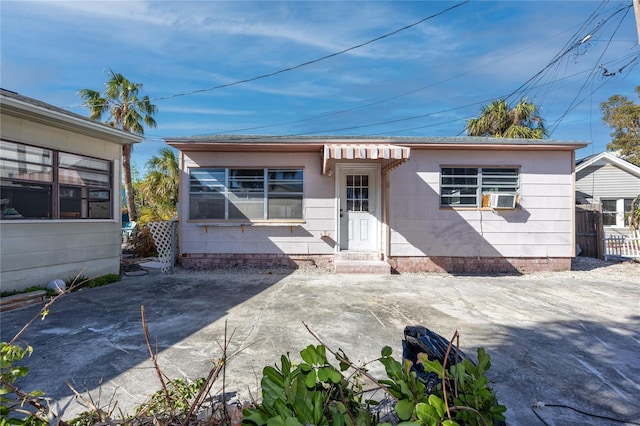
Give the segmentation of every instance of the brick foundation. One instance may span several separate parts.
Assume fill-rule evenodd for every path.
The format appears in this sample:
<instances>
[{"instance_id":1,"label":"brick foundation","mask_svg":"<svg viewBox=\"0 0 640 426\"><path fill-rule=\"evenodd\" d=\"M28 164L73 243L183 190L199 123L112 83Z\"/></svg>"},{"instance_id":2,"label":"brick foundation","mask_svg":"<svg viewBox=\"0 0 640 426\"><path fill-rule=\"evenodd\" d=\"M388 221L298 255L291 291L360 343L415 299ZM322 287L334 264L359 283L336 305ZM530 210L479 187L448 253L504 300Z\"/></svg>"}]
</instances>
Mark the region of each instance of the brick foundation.
<instances>
[{"instance_id":1,"label":"brick foundation","mask_svg":"<svg viewBox=\"0 0 640 426\"><path fill-rule=\"evenodd\" d=\"M412 273L423 272L476 274L480 275L499 274L524 274L536 272L563 271L571 270L571 258L487 258L453 257L394 257L386 259L394 273ZM241 266L270 267L288 267L297 268L305 266L318 266L330 270L334 269L335 255L305 255L265 254L225 254L203 253L183 253L180 259L181 266L188 269L208 269Z\"/></svg>"},{"instance_id":2,"label":"brick foundation","mask_svg":"<svg viewBox=\"0 0 640 426\"><path fill-rule=\"evenodd\" d=\"M180 259L181 266L187 269L201 269L224 268L238 266L273 267L287 267L298 268L304 266L318 266L333 269L334 255L317 255L309 256L277 254L229 254L207 253L183 253Z\"/></svg>"},{"instance_id":3,"label":"brick foundation","mask_svg":"<svg viewBox=\"0 0 640 426\"><path fill-rule=\"evenodd\" d=\"M458 257L394 257L387 260L395 272L402 273L418 272L455 273L476 274L483 275L500 273L505 274L524 274L536 272L561 271L571 270L571 258L480 258Z\"/></svg>"}]
</instances>

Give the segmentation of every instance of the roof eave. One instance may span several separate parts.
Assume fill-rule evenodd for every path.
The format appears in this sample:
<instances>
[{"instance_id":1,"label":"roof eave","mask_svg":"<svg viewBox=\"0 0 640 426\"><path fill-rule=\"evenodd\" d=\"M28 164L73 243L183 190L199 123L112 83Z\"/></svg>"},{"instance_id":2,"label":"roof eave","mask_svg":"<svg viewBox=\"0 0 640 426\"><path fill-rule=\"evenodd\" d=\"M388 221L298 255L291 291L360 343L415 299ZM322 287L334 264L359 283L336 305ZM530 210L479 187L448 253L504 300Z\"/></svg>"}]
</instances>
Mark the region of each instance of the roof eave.
<instances>
[{"instance_id":1,"label":"roof eave","mask_svg":"<svg viewBox=\"0 0 640 426\"><path fill-rule=\"evenodd\" d=\"M84 118L77 117L52 110L20 100L0 95L0 111L4 114L10 115L30 120L60 128L73 131L107 140L123 145L141 142L145 137L137 135Z\"/></svg>"}]
</instances>

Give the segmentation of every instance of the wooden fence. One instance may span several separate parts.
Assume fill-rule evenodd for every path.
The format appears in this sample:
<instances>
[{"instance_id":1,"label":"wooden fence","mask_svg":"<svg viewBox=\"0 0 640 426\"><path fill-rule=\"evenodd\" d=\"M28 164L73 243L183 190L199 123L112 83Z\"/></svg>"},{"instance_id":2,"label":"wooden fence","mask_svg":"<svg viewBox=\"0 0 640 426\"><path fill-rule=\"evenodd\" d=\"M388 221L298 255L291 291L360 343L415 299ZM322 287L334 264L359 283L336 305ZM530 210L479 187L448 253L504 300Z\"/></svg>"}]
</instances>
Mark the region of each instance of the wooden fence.
<instances>
[{"instance_id":1,"label":"wooden fence","mask_svg":"<svg viewBox=\"0 0 640 426\"><path fill-rule=\"evenodd\" d=\"M604 235L601 210L599 204L591 205L577 205L575 212L575 226L576 224L575 234L576 244L580 247L580 251L579 255L589 257L601 259L604 257Z\"/></svg>"},{"instance_id":2,"label":"wooden fence","mask_svg":"<svg viewBox=\"0 0 640 426\"><path fill-rule=\"evenodd\" d=\"M611 235L604 238L604 247L605 251L604 256L605 261L610 259L608 258L628 258L640 260L640 231L636 230L632 234L627 236L621 235Z\"/></svg>"}]
</instances>

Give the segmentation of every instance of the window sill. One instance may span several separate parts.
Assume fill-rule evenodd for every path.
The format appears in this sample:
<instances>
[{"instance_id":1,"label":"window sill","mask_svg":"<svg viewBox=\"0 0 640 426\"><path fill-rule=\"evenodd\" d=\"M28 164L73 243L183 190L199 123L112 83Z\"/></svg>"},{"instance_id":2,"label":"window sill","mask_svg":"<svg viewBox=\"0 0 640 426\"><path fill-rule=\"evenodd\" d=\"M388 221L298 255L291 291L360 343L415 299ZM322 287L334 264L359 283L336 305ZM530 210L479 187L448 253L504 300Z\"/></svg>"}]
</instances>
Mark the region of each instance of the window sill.
<instances>
[{"instance_id":1,"label":"window sill","mask_svg":"<svg viewBox=\"0 0 640 426\"><path fill-rule=\"evenodd\" d=\"M115 220L111 219L84 219L80 218L68 219L39 219L17 218L0 218L0 222L5 223L17 223L28 224L39 223L57 223L55 224L64 223L119 223Z\"/></svg>"},{"instance_id":2,"label":"window sill","mask_svg":"<svg viewBox=\"0 0 640 426\"><path fill-rule=\"evenodd\" d=\"M307 223L303 220L295 221L275 221L253 222L196 222L191 220L186 222L193 224L197 227L284 227L301 226Z\"/></svg>"}]
</instances>

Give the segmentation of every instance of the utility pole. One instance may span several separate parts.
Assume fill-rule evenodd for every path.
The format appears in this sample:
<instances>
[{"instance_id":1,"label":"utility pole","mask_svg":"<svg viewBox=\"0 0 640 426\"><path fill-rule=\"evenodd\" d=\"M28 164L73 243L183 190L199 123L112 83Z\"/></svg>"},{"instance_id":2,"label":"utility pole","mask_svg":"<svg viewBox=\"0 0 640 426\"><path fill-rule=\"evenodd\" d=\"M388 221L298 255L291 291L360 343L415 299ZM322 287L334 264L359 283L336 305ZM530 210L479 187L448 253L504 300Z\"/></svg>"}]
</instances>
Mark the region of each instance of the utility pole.
<instances>
[{"instance_id":1,"label":"utility pole","mask_svg":"<svg viewBox=\"0 0 640 426\"><path fill-rule=\"evenodd\" d=\"M634 11L635 15L637 31L638 35L638 42L640 45L640 0L633 0Z\"/></svg>"}]
</instances>

